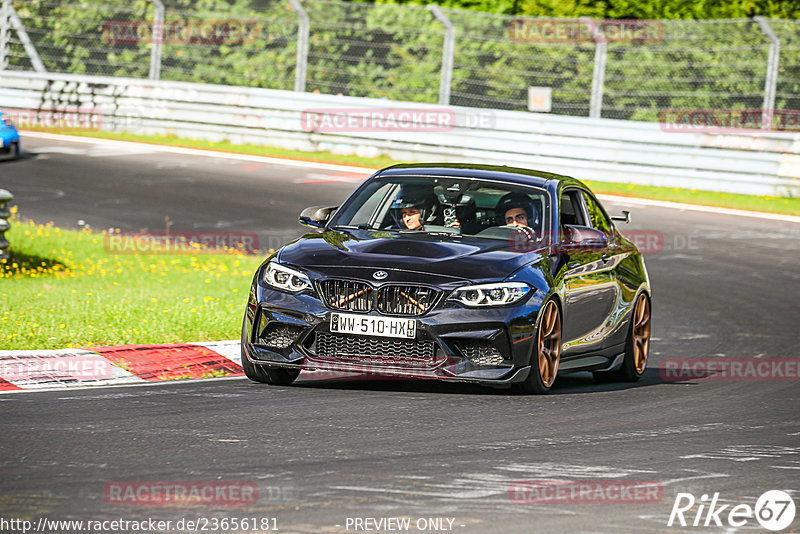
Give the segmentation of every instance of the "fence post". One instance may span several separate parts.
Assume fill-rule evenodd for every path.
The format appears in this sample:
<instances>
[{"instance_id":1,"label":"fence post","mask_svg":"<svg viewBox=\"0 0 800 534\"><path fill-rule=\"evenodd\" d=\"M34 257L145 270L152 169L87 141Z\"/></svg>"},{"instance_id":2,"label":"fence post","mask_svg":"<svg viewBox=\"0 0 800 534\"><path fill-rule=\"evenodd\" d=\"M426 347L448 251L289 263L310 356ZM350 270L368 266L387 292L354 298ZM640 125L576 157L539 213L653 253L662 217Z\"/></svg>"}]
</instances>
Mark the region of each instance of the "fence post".
<instances>
[{"instance_id":1,"label":"fence post","mask_svg":"<svg viewBox=\"0 0 800 534\"><path fill-rule=\"evenodd\" d=\"M754 19L763 33L770 40L770 46L768 54L767 68L767 72L765 80L764 97L762 108L762 114L761 129L771 129L775 103L780 51L780 42L766 18L757 15Z\"/></svg>"},{"instance_id":2,"label":"fence post","mask_svg":"<svg viewBox=\"0 0 800 534\"><path fill-rule=\"evenodd\" d=\"M162 52L162 46L164 38L165 5L160 0L151 0L154 6L153 25L151 34L153 39L151 51L151 58L149 74L149 79L154 80L159 80L160 76Z\"/></svg>"},{"instance_id":3,"label":"fence post","mask_svg":"<svg viewBox=\"0 0 800 534\"><path fill-rule=\"evenodd\" d=\"M20 40L30 60L33 67L36 72L45 73L47 72L36 49L26 31L16 11L13 6L13 3L9 3L8 10L8 14L11 26L15 29Z\"/></svg>"},{"instance_id":4,"label":"fence post","mask_svg":"<svg viewBox=\"0 0 800 534\"><path fill-rule=\"evenodd\" d=\"M427 7L433 14L436 19L443 25L445 32L442 55L442 61L439 94L439 105L445 106L450 104L450 97L454 59L455 35L455 27L438 4L429 4Z\"/></svg>"},{"instance_id":5,"label":"fence post","mask_svg":"<svg viewBox=\"0 0 800 534\"><path fill-rule=\"evenodd\" d=\"M289 0L290 5L297 15L298 21L298 33L296 65L294 91L299 92L305 92L307 73L307 66L309 43L310 21L309 17L299 0Z\"/></svg>"},{"instance_id":6,"label":"fence post","mask_svg":"<svg viewBox=\"0 0 800 534\"><path fill-rule=\"evenodd\" d=\"M13 200L13 195L8 191L4 189L0 189L0 260L11 258L8 251L9 243L5 237L5 232L9 230L10 226L7 219L9 218L11 214L7 204Z\"/></svg>"},{"instance_id":7,"label":"fence post","mask_svg":"<svg viewBox=\"0 0 800 534\"><path fill-rule=\"evenodd\" d=\"M607 54L607 40L601 30L597 26L594 20L588 17L581 17L581 21L586 25L595 42L595 52L589 114L589 118L601 118L602 104L604 89L604 82Z\"/></svg>"},{"instance_id":8,"label":"fence post","mask_svg":"<svg viewBox=\"0 0 800 534\"><path fill-rule=\"evenodd\" d=\"M0 71L7 69L9 64L10 32L10 12L12 4L12 0L2 0L2 4L0 6Z\"/></svg>"}]
</instances>

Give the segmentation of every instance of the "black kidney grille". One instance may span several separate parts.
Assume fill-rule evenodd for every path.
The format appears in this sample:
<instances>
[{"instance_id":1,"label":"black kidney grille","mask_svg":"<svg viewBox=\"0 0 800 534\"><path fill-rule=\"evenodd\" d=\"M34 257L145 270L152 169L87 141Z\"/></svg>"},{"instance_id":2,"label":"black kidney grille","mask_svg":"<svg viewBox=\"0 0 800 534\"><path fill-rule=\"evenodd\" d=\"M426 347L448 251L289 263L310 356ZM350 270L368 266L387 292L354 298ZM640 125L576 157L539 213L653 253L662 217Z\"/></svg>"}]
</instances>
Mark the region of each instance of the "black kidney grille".
<instances>
[{"instance_id":1,"label":"black kidney grille","mask_svg":"<svg viewBox=\"0 0 800 534\"><path fill-rule=\"evenodd\" d=\"M320 284L324 301L330 308L352 311L370 311L372 308L373 296L373 288L368 284L362 282L343 280L323 280Z\"/></svg>"},{"instance_id":2,"label":"black kidney grille","mask_svg":"<svg viewBox=\"0 0 800 534\"><path fill-rule=\"evenodd\" d=\"M439 292L435 289L419 286L390 284L382 287L377 291L377 311L386 314L414 316L424 314L432 308ZM357 281L331 279L320 281L320 288L325 304L334 309L349 311L363 312L375 309L375 300L376 292L370 284Z\"/></svg>"},{"instance_id":3,"label":"black kidney grille","mask_svg":"<svg viewBox=\"0 0 800 534\"><path fill-rule=\"evenodd\" d=\"M372 363L402 366L428 367L434 365L434 358L435 350L433 341L421 341L350 335L323 333L318 333L316 339L316 355L321 358L339 361L354 361L362 363Z\"/></svg>"},{"instance_id":4,"label":"black kidney grille","mask_svg":"<svg viewBox=\"0 0 800 534\"><path fill-rule=\"evenodd\" d=\"M433 306L438 292L431 288L416 286L389 285L381 288L378 293L378 311L386 314L409 315L420 315L425 313Z\"/></svg>"}]
</instances>

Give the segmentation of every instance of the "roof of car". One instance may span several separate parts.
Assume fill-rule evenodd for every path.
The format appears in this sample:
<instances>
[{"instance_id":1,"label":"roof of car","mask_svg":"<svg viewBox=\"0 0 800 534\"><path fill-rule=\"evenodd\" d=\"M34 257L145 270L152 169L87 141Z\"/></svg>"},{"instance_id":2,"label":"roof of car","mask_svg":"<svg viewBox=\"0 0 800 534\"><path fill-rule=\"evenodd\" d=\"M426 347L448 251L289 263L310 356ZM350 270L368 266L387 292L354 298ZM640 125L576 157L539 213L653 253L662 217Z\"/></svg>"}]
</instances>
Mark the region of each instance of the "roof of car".
<instances>
[{"instance_id":1,"label":"roof of car","mask_svg":"<svg viewBox=\"0 0 800 534\"><path fill-rule=\"evenodd\" d=\"M419 163L417 164L398 164L379 171L377 175L384 176L448 176L500 180L514 183L544 187L548 181L567 182L578 182L578 180L567 176L529 169L497 165L450 163Z\"/></svg>"}]
</instances>

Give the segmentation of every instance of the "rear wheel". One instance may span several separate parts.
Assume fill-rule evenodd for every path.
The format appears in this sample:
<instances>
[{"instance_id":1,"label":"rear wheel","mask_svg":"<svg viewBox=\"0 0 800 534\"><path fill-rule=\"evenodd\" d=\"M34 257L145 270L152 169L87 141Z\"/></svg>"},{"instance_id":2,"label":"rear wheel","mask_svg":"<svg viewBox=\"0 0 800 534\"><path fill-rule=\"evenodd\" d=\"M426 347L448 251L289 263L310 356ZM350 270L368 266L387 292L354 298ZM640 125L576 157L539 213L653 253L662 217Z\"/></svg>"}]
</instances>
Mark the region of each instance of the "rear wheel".
<instances>
[{"instance_id":1,"label":"rear wheel","mask_svg":"<svg viewBox=\"0 0 800 534\"><path fill-rule=\"evenodd\" d=\"M625 354L621 367L617 370L609 372L595 372L594 377L599 382L621 381L634 382L639 380L645 370L649 353L651 326L651 310L650 299L645 293L641 293L637 298L634 305L629 332L625 347Z\"/></svg>"},{"instance_id":2,"label":"rear wheel","mask_svg":"<svg viewBox=\"0 0 800 534\"><path fill-rule=\"evenodd\" d=\"M526 380L516 385L517 392L528 394L542 394L548 392L555 381L560 361L561 341L561 319L559 307L554 300L550 300L543 306L541 317L536 336L536 359L531 361L531 372Z\"/></svg>"},{"instance_id":3,"label":"rear wheel","mask_svg":"<svg viewBox=\"0 0 800 534\"><path fill-rule=\"evenodd\" d=\"M248 357L245 345L247 341L245 334L246 331L243 324L241 347L241 358L243 370L248 379L256 382L277 385L289 385L299 376L300 370L296 369L292 369L272 368L252 363Z\"/></svg>"}]
</instances>

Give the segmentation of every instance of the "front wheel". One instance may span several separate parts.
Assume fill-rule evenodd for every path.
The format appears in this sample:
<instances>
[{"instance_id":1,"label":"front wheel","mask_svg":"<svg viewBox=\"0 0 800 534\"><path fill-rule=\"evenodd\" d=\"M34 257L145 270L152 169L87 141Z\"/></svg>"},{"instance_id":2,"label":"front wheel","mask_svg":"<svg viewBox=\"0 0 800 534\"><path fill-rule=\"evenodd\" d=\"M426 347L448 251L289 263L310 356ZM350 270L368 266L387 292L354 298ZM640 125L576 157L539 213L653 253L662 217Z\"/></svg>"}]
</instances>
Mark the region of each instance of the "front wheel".
<instances>
[{"instance_id":1,"label":"front wheel","mask_svg":"<svg viewBox=\"0 0 800 534\"><path fill-rule=\"evenodd\" d=\"M244 324L241 345L241 365L244 372L248 379L256 382L274 385L289 385L299 376L300 370L296 369L292 369L272 368L252 363L249 359L245 346L246 340Z\"/></svg>"},{"instance_id":2,"label":"front wheel","mask_svg":"<svg viewBox=\"0 0 800 534\"><path fill-rule=\"evenodd\" d=\"M555 381L560 361L562 327L559 307L554 300L549 300L543 307L536 337L536 360L531 362L531 371L526 380L516 385L517 392L528 394L543 394L548 392Z\"/></svg>"}]
</instances>

